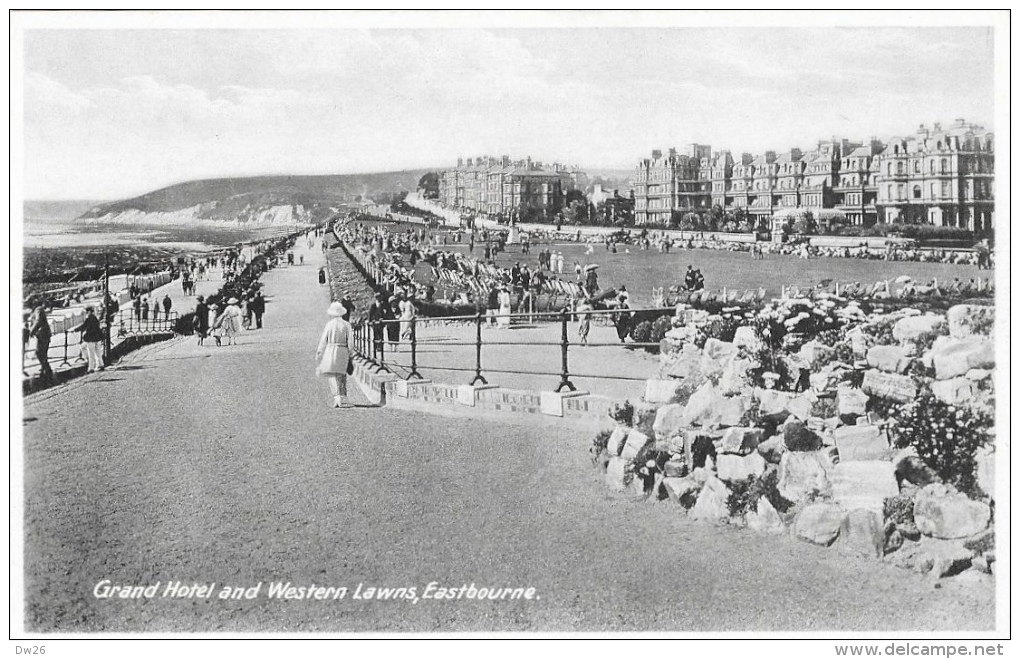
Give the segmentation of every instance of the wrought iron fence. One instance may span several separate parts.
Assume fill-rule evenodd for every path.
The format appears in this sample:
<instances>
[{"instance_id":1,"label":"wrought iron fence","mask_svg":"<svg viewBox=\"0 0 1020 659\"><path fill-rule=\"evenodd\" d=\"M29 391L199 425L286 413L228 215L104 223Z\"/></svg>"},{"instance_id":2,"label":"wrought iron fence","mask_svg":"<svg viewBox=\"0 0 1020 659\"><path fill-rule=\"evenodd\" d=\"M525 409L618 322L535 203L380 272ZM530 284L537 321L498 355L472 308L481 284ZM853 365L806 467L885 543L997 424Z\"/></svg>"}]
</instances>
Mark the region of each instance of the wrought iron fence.
<instances>
[{"instance_id":1,"label":"wrought iron fence","mask_svg":"<svg viewBox=\"0 0 1020 659\"><path fill-rule=\"evenodd\" d=\"M637 314L670 315L675 311L671 306L621 310L597 310L496 314L479 313L472 315L444 317L440 319L421 318L365 321L354 326L355 353L372 363L379 370L407 369L406 380L423 379L421 369L471 373L470 385L489 384L485 374L500 373L541 376L557 376L559 380L555 388L557 392L578 390L572 378L636 381L643 381L648 378L626 374L574 372L570 367L570 350L585 348L659 348L659 342L604 342L571 341L569 323L586 318L590 321L604 319L614 323L631 322ZM449 363L423 363L420 359L418 328L420 322L460 322L474 326L474 341L442 341L442 346L474 347L474 367L457 367ZM556 370L524 370L483 366L484 347L515 346L523 349L535 346L559 347L559 362ZM559 341L507 341L483 337L483 327L493 322L506 326L516 323L532 323L536 321L550 321L560 324ZM393 352L404 345L409 349L407 363L395 359Z\"/></svg>"},{"instance_id":2,"label":"wrought iron fence","mask_svg":"<svg viewBox=\"0 0 1020 659\"><path fill-rule=\"evenodd\" d=\"M133 310L123 310L113 314L110 324L111 348L130 338L173 334L178 318L178 312L161 312L157 317L149 316L142 318L140 313L136 315ZM80 339L80 326L53 333L45 359L54 373L80 366L87 361L83 353L84 346ZM30 378L40 375L43 371L37 352L37 340L33 337L23 334L22 349L22 370L23 378Z\"/></svg>"}]
</instances>

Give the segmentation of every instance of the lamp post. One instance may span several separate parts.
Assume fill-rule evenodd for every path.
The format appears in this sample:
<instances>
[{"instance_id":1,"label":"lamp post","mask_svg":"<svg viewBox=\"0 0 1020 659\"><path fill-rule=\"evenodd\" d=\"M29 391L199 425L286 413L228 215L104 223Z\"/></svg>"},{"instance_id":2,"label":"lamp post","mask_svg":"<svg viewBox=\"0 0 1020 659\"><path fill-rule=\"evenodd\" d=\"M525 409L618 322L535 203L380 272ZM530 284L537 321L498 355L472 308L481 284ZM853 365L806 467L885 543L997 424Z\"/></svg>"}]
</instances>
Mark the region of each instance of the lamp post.
<instances>
[{"instance_id":1,"label":"lamp post","mask_svg":"<svg viewBox=\"0 0 1020 659\"><path fill-rule=\"evenodd\" d=\"M113 316L112 311L112 300L109 289L109 259L107 253L104 257L104 294L103 292L104 308L104 364L109 364L111 348L111 325Z\"/></svg>"}]
</instances>

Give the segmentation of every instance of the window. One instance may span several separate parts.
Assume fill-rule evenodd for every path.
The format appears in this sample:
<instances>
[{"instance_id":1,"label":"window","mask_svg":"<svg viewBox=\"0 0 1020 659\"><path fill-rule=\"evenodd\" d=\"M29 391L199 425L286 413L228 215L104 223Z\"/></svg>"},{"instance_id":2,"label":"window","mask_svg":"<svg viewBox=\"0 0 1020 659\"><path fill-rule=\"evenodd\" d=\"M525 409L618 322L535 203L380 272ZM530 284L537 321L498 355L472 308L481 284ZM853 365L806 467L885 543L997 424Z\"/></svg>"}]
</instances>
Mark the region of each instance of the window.
<instances>
[{"instance_id":1,"label":"window","mask_svg":"<svg viewBox=\"0 0 1020 659\"><path fill-rule=\"evenodd\" d=\"M940 165L940 169L942 174L946 174L948 169L948 163L947 159L943 158L941 161Z\"/></svg>"},{"instance_id":2,"label":"window","mask_svg":"<svg viewBox=\"0 0 1020 659\"><path fill-rule=\"evenodd\" d=\"M933 200L936 196L936 184L931 182L930 187L930 196Z\"/></svg>"},{"instance_id":3,"label":"window","mask_svg":"<svg viewBox=\"0 0 1020 659\"><path fill-rule=\"evenodd\" d=\"M898 162L897 163L897 175L903 175L904 173L904 165L902 161Z\"/></svg>"},{"instance_id":4,"label":"window","mask_svg":"<svg viewBox=\"0 0 1020 659\"><path fill-rule=\"evenodd\" d=\"M929 169L931 174L935 174L935 161L933 158L930 162L930 167Z\"/></svg>"},{"instance_id":5,"label":"window","mask_svg":"<svg viewBox=\"0 0 1020 659\"><path fill-rule=\"evenodd\" d=\"M913 161L914 169L914 173L918 175L921 171L921 164L919 160L915 160Z\"/></svg>"},{"instance_id":6,"label":"window","mask_svg":"<svg viewBox=\"0 0 1020 659\"><path fill-rule=\"evenodd\" d=\"M893 171L893 163L889 161L887 168L887 174L892 177Z\"/></svg>"}]
</instances>

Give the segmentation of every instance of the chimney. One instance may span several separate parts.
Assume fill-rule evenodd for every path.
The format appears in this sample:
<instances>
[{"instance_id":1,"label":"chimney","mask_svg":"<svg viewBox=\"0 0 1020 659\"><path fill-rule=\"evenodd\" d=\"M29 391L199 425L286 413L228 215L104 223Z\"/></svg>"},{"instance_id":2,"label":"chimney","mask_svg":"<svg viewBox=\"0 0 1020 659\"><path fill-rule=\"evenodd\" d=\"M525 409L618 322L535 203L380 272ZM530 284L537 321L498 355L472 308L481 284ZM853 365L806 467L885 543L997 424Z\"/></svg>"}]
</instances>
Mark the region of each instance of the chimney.
<instances>
[{"instance_id":1,"label":"chimney","mask_svg":"<svg viewBox=\"0 0 1020 659\"><path fill-rule=\"evenodd\" d=\"M506 167L510 166L511 160L509 155L503 155L501 158L501 166Z\"/></svg>"},{"instance_id":2,"label":"chimney","mask_svg":"<svg viewBox=\"0 0 1020 659\"><path fill-rule=\"evenodd\" d=\"M529 155L526 159L526 168L528 171L532 170L533 166L532 160L530 156Z\"/></svg>"},{"instance_id":3,"label":"chimney","mask_svg":"<svg viewBox=\"0 0 1020 659\"><path fill-rule=\"evenodd\" d=\"M652 158L655 159L660 159L662 156L662 151L660 150L653 150L652 153Z\"/></svg>"},{"instance_id":4,"label":"chimney","mask_svg":"<svg viewBox=\"0 0 1020 659\"><path fill-rule=\"evenodd\" d=\"M747 165L753 162L753 156L749 153L745 152L741 154L740 165Z\"/></svg>"},{"instance_id":5,"label":"chimney","mask_svg":"<svg viewBox=\"0 0 1020 659\"><path fill-rule=\"evenodd\" d=\"M668 155L671 157L675 157L676 155L676 149L671 147L668 151Z\"/></svg>"},{"instance_id":6,"label":"chimney","mask_svg":"<svg viewBox=\"0 0 1020 659\"><path fill-rule=\"evenodd\" d=\"M459 167L463 166L463 158L458 158L457 161L457 166Z\"/></svg>"},{"instance_id":7,"label":"chimney","mask_svg":"<svg viewBox=\"0 0 1020 659\"><path fill-rule=\"evenodd\" d=\"M939 122L935 122L937 123L934 123L934 132L940 132L941 130L941 125Z\"/></svg>"}]
</instances>

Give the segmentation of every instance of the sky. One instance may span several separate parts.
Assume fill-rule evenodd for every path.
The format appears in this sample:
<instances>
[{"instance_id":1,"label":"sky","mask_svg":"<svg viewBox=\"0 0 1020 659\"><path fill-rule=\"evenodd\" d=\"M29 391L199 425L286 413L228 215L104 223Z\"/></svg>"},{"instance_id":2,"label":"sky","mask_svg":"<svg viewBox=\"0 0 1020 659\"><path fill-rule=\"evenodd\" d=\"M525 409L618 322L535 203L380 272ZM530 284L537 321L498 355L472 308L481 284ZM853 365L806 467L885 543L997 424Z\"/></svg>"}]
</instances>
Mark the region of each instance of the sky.
<instances>
[{"instance_id":1,"label":"sky","mask_svg":"<svg viewBox=\"0 0 1020 659\"><path fill-rule=\"evenodd\" d=\"M150 29L25 28L21 42L25 199L112 199L128 197L189 179L266 174L331 174L452 166L459 157L511 155L597 168L632 168L652 151L695 142L739 152L809 148L825 137L886 138L915 131L919 124L950 123L959 117L994 128L993 30L988 27L834 27L506 28L485 27L394 29L293 28L271 29L160 29L154 19Z\"/></svg>"}]
</instances>

